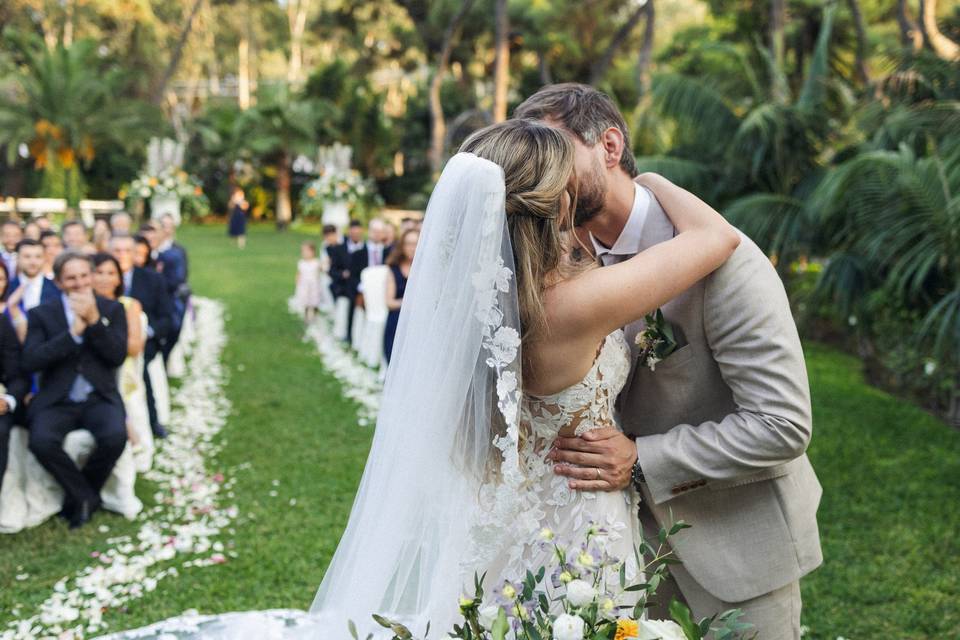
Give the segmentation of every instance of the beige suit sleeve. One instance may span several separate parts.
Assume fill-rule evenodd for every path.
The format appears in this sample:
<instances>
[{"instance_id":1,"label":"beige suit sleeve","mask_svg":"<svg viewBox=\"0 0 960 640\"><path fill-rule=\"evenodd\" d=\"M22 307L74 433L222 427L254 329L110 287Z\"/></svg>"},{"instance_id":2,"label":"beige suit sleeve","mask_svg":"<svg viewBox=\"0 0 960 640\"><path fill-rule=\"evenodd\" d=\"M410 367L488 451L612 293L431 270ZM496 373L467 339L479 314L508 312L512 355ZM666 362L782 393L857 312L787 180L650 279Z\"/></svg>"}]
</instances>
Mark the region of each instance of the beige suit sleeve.
<instances>
[{"instance_id":1,"label":"beige suit sleeve","mask_svg":"<svg viewBox=\"0 0 960 640\"><path fill-rule=\"evenodd\" d=\"M678 425L665 433L637 438L638 457L654 501L659 504L692 490L708 487L711 482L733 479L786 463L804 453L811 437L812 427L808 380L802 349L783 285L771 264L752 241L745 239L730 260L705 282L704 327L707 340L725 383L731 389L737 410L718 421Z\"/></svg>"}]
</instances>

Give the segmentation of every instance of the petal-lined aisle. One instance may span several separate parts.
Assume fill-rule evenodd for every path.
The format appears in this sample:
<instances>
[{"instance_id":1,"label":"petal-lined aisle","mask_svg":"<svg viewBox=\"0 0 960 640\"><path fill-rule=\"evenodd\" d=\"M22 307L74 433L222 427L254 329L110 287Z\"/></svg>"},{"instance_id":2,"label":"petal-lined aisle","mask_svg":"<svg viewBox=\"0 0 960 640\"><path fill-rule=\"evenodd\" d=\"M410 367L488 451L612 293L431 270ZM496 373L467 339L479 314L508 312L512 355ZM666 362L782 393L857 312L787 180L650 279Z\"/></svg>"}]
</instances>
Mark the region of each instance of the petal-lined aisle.
<instances>
[{"instance_id":1,"label":"petal-lined aisle","mask_svg":"<svg viewBox=\"0 0 960 640\"><path fill-rule=\"evenodd\" d=\"M226 341L223 307L218 301L194 297L196 331L191 357L180 387L174 394L169 436L158 449L153 469L145 476L157 484L156 505L139 516L141 525L135 536L123 536L107 539L108 547L90 551L92 563L57 582L52 593L35 612L21 611L19 620L0 633L0 640L24 640L53 637L65 640L77 640L99 634L105 630L103 614L153 590L159 581L177 575L180 569L220 564L233 554L230 543L218 539L237 517L238 507L225 504L230 499L233 480L211 472L206 465L218 452L221 445L215 440L230 411L230 404L222 392L226 379L220 356Z\"/></svg>"}]
</instances>

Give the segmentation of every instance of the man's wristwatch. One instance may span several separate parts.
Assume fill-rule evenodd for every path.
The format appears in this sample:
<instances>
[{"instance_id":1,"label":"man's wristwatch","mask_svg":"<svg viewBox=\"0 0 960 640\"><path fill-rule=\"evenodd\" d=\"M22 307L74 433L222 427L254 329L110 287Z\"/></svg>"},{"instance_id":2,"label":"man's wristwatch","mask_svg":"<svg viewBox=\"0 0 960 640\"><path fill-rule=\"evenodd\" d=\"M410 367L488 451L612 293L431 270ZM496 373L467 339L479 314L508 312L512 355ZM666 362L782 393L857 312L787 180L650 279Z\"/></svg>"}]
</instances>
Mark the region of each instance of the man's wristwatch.
<instances>
[{"instance_id":1,"label":"man's wristwatch","mask_svg":"<svg viewBox=\"0 0 960 640\"><path fill-rule=\"evenodd\" d=\"M641 491L641 485L647 483L638 459L632 467L631 477L634 487L637 491Z\"/></svg>"}]
</instances>

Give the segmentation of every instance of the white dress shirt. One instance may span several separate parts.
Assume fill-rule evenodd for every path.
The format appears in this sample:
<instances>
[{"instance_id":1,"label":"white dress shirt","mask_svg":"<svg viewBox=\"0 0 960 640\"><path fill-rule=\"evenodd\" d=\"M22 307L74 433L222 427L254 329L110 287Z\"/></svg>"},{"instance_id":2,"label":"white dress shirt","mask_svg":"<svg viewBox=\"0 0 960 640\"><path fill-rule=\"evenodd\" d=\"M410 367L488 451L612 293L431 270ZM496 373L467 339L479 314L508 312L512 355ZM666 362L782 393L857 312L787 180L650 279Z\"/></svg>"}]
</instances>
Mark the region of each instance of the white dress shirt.
<instances>
[{"instance_id":1,"label":"white dress shirt","mask_svg":"<svg viewBox=\"0 0 960 640\"><path fill-rule=\"evenodd\" d=\"M635 196L633 206L628 220L621 233L612 247L606 247L591 234L590 237L598 258L604 266L617 263L630 258L640 252L643 228L647 218L652 196L648 190L635 183Z\"/></svg>"},{"instance_id":2,"label":"white dress shirt","mask_svg":"<svg viewBox=\"0 0 960 640\"><path fill-rule=\"evenodd\" d=\"M369 266L379 266L383 264L384 244L369 242L367 244L369 260Z\"/></svg>"},{"instance_id":3,"label":"white dress shirt","mask_svg":"<svg viewBox=\"0 0 960 640\"><path fill-rule=\"evenodd\" d=\"M22 274L20 276L20 281L24 288L24 292L22 300L24 309L28 311L34 308L40 304L45 276L40 273L31 279Z\"/></svg>"}]
</instances>

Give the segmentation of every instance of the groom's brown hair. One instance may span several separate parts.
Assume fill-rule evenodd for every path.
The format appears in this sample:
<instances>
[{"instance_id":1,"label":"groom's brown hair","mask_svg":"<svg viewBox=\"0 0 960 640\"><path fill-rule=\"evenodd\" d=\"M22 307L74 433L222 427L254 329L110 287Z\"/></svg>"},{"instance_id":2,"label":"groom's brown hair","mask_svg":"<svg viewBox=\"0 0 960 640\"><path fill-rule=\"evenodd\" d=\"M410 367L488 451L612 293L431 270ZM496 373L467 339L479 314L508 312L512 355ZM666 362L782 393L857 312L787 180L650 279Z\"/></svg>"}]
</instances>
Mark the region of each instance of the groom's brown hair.
<instances>
[{"instance_id":1,"label":"groom's brown hair","mask_svg":"<svg viewBox=\"0 0 960 640\"><path fill-rule=\"evenodd\" d=\"M583 144L590 146L598 144L602 132L611 127L620 129L624 140L624 148L619 165L631 177L636 177L638 170L631 148L630 137L626 123L612 99L606 94L588 85L576 83L563 83L544 86L516 108L513 114L513 118L536 120L554 120L578 137Z\"/></svg>"}]
</instances>

